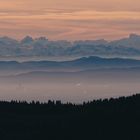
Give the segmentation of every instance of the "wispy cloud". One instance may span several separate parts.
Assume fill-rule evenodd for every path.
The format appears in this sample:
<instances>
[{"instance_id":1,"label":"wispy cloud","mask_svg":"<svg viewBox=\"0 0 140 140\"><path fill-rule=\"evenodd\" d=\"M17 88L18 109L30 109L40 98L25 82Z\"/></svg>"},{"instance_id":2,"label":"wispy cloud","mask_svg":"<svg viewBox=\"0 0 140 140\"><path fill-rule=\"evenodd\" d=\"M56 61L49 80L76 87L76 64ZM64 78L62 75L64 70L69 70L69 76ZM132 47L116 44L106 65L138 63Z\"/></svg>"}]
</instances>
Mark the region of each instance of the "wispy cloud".
<instances>
[{"instance_id":1,"label":"wispy cloud","mask_svg":"<svg viewBox=\"0 0 140 140\"><path fill-rule=\"evenodd\" d=\"M88 39L103 38L110 39L119 38L127 35L132 32L140 33L140 8L139 10L140 1L136 0L124 0L123 2L119 0L88 0L75 0L69 1L65 0L47 0L49 1L43 0L23 0L25 1L17 0L2 0L0 3L0 31L1 29L0 35L8 35L13 36L17 38L20 38L26 35L38 36L43 35L47 36L51 39L73 39L71 40L80 39Z\"/></svg>"}]
</instances>

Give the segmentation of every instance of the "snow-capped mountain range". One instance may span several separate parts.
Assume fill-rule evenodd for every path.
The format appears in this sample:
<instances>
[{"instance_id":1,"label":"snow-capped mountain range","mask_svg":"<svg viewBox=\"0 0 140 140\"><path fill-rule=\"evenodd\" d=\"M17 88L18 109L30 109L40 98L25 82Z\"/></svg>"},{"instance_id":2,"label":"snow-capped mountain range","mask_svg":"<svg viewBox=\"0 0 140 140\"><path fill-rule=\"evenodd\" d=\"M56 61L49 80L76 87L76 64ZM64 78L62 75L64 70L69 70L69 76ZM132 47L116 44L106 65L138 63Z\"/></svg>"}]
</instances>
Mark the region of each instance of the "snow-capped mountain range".
<instances>
[{"instance_id":1,"label":"snow-capped mountain range","mask_svg":"<svg viewBox=\"0 0 140 140\"><path fill-rule=\"evenodd\" d=\"M98 55L100 56L105 55L109 55L128 56L139 56L140 54L140 35L134 34L130 34L129 37L118 40L111 41L107 41L103 39L95 40L80 40L72 42L65 40L52 41L47 39L46 37L41 37L33 39L32 37L28 36L27 36L21 40L16 40L9 37L0 37L0 56L83 56Z\"/></svg>"}]
</instances>

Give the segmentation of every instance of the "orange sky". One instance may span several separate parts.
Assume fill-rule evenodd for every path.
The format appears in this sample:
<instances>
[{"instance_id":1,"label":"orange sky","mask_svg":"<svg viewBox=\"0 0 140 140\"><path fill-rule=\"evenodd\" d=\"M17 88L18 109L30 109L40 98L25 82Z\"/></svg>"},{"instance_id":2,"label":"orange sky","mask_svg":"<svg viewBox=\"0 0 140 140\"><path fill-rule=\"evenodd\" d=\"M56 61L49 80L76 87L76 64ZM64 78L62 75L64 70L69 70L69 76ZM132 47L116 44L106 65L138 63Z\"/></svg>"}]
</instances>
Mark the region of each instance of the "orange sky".
<instances>
[{"instance_id":1,"label":"orange sky","mask_svg":"<svg viewBox=\"0 0 140 140\"><path fill-rule=\"evenodd\" d=\"M110 40L126 36L130 33L136 33L140 34L140 0L0 0L0 36L7 35L16 38L21 38L26 35L32 35L33 37L42 36L46 36L50 39L66 39L70 40L83 39L97 39L104 38Z\"/></svg>"}]
</instances>

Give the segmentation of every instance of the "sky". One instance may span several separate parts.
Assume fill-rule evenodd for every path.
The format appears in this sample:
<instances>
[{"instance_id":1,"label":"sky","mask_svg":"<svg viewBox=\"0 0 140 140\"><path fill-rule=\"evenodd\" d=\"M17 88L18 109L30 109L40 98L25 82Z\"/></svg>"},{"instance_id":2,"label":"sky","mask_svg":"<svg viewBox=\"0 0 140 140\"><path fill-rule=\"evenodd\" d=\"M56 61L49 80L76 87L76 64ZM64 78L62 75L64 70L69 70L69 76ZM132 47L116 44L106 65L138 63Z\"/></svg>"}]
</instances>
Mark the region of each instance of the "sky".
<instances>
[{"instance_id":1,"label":"sky","mask_svg":"<svg viewBox=\"0 0 140 140\"><path fill-rule=\"evenodd\" d=\"M45 36L49 39L54 40L65 40L63 39L72 40L78 40L83 39L81 40L101 39L103 38L108 40L112 40L128 36L131 32L132 33L140 34L140 0L0 0L0 36L9 36L18 39L20 39L27 35L35 37L41 36Z\"/></svg>"}]
</instances>

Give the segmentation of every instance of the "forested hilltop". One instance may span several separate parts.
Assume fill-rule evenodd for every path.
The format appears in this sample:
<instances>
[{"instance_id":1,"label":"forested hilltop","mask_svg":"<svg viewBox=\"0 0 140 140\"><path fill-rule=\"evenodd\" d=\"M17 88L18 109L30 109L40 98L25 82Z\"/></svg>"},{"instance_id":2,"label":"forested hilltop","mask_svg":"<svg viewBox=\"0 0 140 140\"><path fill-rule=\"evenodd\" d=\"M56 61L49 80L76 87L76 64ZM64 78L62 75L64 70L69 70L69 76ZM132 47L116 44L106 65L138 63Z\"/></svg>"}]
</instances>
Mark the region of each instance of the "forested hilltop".
<instances>
[{"instance_id":1,"label":"forested hilltop","mask_svg":"<svg viewBox=\"0 0 140 140\"><path fill-rule=\"evenodd\" d=\"M102 139L109 140L107 139L116 140L128 140L126 139L132 140L140 138L139 134L140 126L140 95L137 94L132 96L126 97L121 97L116 99L110 98L112 99L96 100L78 105L69 103L65 104L61 103L61 101L49 101L46 103L34 102L28 103L24 101L23 102L13 101L9 102L3 101L0 102L0 139L8 140L10 139L15 140L17 139L22 140L26 140L30 139L31 140L37 139L44 140L42 139L48 140L47 139L51 140L58 139L56 140L67 139L74 140L74 139L78 140L83 139L93 139L98 140Z\"/></svg>"}]
</instances>

